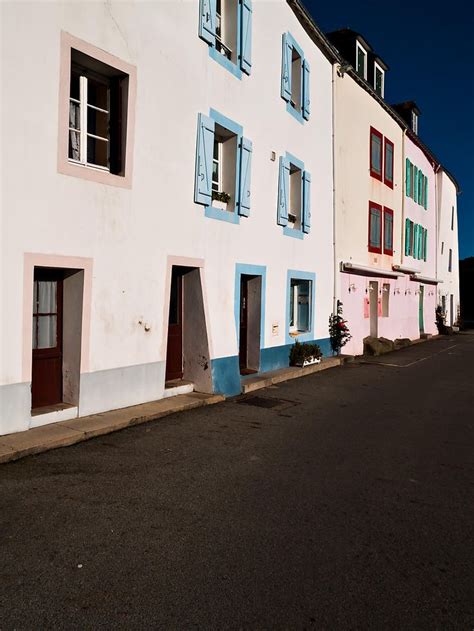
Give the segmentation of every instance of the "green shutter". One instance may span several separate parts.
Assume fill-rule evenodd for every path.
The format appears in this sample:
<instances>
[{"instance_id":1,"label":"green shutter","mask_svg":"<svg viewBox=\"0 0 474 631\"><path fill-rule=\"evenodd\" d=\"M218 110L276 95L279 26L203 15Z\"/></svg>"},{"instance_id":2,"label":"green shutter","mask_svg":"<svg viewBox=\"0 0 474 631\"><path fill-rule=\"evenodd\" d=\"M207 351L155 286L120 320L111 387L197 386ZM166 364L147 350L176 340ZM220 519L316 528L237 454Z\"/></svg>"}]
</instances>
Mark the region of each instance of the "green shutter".
<instances>
[{"instance_id":1,"label":"green shutter","mask_svg":"<svg viewBox=\"0 0 474 631\"><path fill-rule=\"evenodd\" d=\"M408 256L410 255L410 240L411 236L410 223L411 223L409 219L407 217L405 224L405 255Z\"/></svg>"},{"instance_id":2,"label":"green shutter","mask_svg":"<svg viewBox=\"0 0 474 631\"><path fill-rule=\"evenodd\" d=\"M423 174L421 170L419 170L418 175L419 179L418 188L418 204L422 205L423 203L423 182L424 178Z\"/></svg>"},{"instance_id":3,"label":"green shutter","mask_svg":"<svg viewBox=\"0 0 474 631\"><path fill-rule=\"evenodd\" d=\"M427 259L427 229L425 229L424 232L424 245L423 249L424 257L423 257L425 262Z\"/></svg>"},{"instance_id":4,"label":"green shutter","mask_svg":"<svg viewBox=\"0 0 474 631\"><path fill-rule=\"evenodd\" d=\"M418 200L418 169L415 165L414 168L413 178L414 182L413 189L413 194L412 196L415 202Z\"/></svg>"},{"instance_id":5,"label":"green shutter","mask_svg":"<svg viewBox=\"0 0 474 631\"><path fill-rule=\"evenodd\" d=\"M405 173L406 196L409 197L411 196L411 177L410 168L411 164L409 159L407 157L406 160L406 175Z\"/></svg>"},{"instance_id":6,"label":"green shutter","mask_svg":"<svg viewBox=\"0 0 474 631\"><path fill-rule=\"evenodd\" d=\"M413 250L413 257L418 260L418 228L419 228L418 224L414 224L414 231Z\"/></svg>"},{"instance_id":7,"label":"green shutter","mask_svg":"<svg viewBox=\"0 0 474 631\"><path fill-rule=\"evenodd\" d=\"M424 204L424 208L427 209L428 205L428 177L425 177L425 185Z\"/></svg>"}]
</instances>

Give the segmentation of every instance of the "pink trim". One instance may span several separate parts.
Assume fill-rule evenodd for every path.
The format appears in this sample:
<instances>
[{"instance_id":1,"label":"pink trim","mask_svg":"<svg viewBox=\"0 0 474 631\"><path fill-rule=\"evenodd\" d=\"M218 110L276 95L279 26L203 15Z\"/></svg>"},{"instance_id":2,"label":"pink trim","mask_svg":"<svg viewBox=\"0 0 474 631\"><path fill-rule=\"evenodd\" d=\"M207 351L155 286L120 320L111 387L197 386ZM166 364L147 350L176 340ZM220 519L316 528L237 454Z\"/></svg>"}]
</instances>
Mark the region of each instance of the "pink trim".
<instances>
[{"instance_id":1,"label":"pink trim","mask_svg":"<svg viewBox=\"0 0 474 631\"><path fill-rule=\"evenodd\" d=\"M24 253L23 308L23 341L22 364L22 382L31 382L32 360L32 328L31 324L32 312L34 266L38 266L84 270L84 278L82 322L81 361L80 373L89 372L90 333L91 317L92 274L93 260L89 258L30 253Z\"/></svg>"},{"instance_id":2,"label":"pink trim","mask_svg":"<svg viewBox=\"0 0 474 631\"><path fill-rule=\"evenodd\" d=\"M135 112L137 81L137 74L136 67L82 40L62 31L60 45L59 107L58 124L58 172L64 174L104 184L131 189L133 168L133 151L135 131ZM68 159L69 96L71 56L71 48L78 50L98 60L115 68L128 75L127 127L125 165L125 175L121 176L89 167L72 163Z\"/></svg>"}]
</instances>

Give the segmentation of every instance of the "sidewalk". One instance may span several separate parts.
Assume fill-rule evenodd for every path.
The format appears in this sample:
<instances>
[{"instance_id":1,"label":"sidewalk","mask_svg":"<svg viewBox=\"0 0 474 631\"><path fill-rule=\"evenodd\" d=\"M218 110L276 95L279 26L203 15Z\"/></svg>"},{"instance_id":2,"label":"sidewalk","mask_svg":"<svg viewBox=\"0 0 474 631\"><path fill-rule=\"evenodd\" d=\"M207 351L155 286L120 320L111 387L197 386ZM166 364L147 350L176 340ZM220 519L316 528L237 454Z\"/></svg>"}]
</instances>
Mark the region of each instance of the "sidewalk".
<instances>
[{"instance_id":1,"label":"sidewalk","mask_svg":"<svg viewBox=\"0 0 474 631\"><path fill-rule=\"evenodd\" d=\"M51 424L12 434L0 436L0 463L4 463L49 450L67 446L132 426L158 419L171 414L220 402L226 398L222 395L212 395L194 392L152 402Z\"/></svg>"}]
</instances>

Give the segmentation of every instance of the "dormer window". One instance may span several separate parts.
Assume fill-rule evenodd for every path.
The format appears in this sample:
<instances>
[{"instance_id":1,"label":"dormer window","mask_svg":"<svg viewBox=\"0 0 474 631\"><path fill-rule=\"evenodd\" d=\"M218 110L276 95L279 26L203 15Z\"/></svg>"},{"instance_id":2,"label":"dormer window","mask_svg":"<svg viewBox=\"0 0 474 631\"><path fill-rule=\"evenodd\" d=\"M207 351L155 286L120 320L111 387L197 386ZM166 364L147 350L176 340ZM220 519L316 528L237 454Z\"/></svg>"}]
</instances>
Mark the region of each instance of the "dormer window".
<instances>
[{"instance_id":1,"label":"dormer window","mask_svg":"<svg viewBox=\"0 0 474 631\"><path fill-rule=\"evenodd\" d=\"M384 98L384 71L380 65L375 61L374 64L374 90L380 97Z\"/></svg>"},{"instance_id":2,"label":"dormer window","mask_svg":"<svg viewBox=\"0 0 474 631\"><path fill-rule=\"evenodd\" d=\"M418 134L418 114L414 111L412 109L411 116L411 125L412 131L416 134Z\"/></svg>"},{"instance_id":3,"label":"dormer window","mask_svg":"<svg viewBox=\"0 0 474 631\"><path fill-rule=\"evenodd\" d=\"M359 41L356 41L356 71L358 75L362 78L366 80L367 78L367 52L363 46L361 45Z\"/></svg>"}]
</instances>

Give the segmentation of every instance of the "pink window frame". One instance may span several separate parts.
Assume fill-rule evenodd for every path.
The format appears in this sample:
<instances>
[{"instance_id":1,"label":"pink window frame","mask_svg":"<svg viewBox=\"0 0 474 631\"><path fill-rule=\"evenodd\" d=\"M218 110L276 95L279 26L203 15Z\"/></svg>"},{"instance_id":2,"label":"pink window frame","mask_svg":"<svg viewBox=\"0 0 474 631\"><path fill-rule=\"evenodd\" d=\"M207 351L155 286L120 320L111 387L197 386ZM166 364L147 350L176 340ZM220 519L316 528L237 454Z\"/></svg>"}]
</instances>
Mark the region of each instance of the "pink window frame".
<instances>
[{"instance_id":1,"label":"pink window frame","mask_svg":"<svg viewBox=\"0 0 474 631\"><path fill-rule=\"evenodd\" d=\"M105 51L62 30L60 40L59 110L58 117L58 172L67 175L114 186L125 188L131 188L132 184L133 162L133 150L135 130L135 113L137 77L136 67ZM124 175L119 175L71 162L68 158L69 97L71 64L71 49L77 50L93 58L118 70L128 76L128 87L126 119L125 162Z\"/></svg>"}]
</instances>

